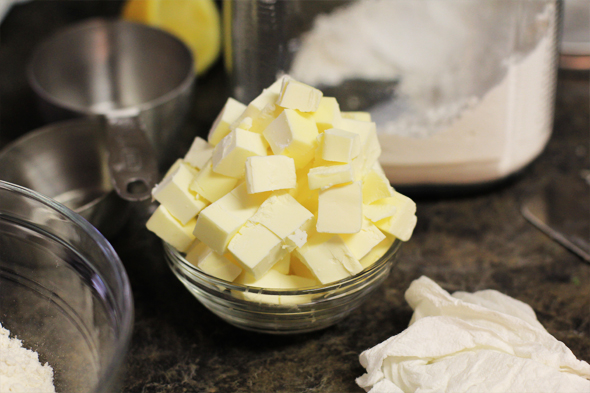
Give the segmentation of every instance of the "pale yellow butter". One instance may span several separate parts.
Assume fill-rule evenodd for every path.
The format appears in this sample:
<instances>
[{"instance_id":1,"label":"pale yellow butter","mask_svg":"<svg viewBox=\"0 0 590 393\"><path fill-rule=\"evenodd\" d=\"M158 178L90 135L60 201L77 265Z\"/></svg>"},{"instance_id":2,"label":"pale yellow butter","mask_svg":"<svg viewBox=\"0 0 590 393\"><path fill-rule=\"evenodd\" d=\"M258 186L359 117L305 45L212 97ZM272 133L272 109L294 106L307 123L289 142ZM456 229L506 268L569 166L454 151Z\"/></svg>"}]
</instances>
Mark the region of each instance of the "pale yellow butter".
<instances>
[{"instance_id":1,"label":"pale yellow butter","mask_svg":"<svg viewBox=\"0 0 590 393\"><path fill-rule=\"evenodd\" d=\"M285 77L282 82L282 86L276 103L281 107L296 110L303 112L313 112L317 110L320 104L320 101L324 94L319 90L313 87L295 80L289 77Z\"/></svg>"},{"instance_id":2,"label":"pale yellow butter","mask_svg":"<svg viewBox=\"0 0 590 393\"><path fill-rule=\"evenodd\" d=\"M238 128L229 133L215 148L211 159L213 172L231 177L240 178L244 177L245 171L245 163L247 158L253 156L267 156L267 146L266 142L260 134Z\"/></svg>"},{"instance_id":3,"label":"pale yellow butter","mask_svg":"<svg viewBox=\"0 0 590 393\"><path fill-rule=\"evenodd\" d=\"M201 211L196 220L193 233L195 237L219 254L222 255L226 252L228 244L232 238L238 231L244 222L218 204L214 203Z\"/></svg>"},{"instance_id":4,"label":"pale yellow butter","mask_svg":"<svg viewBox=\"0 0 590 393\"><path fill-rule=\"evenodd\" d=\"M368 122L372 121L370 113L361 111L344 111L342 112L341 113L341 117L344 118L358 120Z\"/></svg>"},{"instance_id":5,"label":"pale yellow butter","mask_svg":"<svg viewBox=\"0 0 590 393\"><path fill-rule=\"evenodd\" d=\"M192 166L200 170L204 167L213 154L214 146L208 143L207 141L200 137L196 137L193 141L189 149L184 158L184 161L188 163Z\"/></svg>"},{"instance_id":6,"label":"pale yellow butter","mask_svg":"<svg viewBox=\"0 0 590 393\"><path fill-rule=\"evenodd\" d=\"M181 252L186 251L191 245L195 238L192 232L197 220L194 218L184 225L179 221L173 217L163 205L160 205L151 216L148 220L146 224L147 229L154 233L159 237Z\"/></svg>"},{"instance_id":7,"label":"pale yellow butter","mask_svg":"<svg viewBox=\"0 0 590 393\"><path fill-rule=\"evenodd\" d=\"M233 237L229 243L227 249L247 272L257 279L260 278L270 270L275 263L285 256L288 252L282 248L282 240L271 231L261 224L247 222Z\"/></svg>"},{"instance_id":8,"label":"pale yellow butter","mask_svg":"<svg viewBox=\"0 0 590 393\"><path fill-rule=\"evenodd\" d=\"M336 186L323 190L319 192L317 220L316 228L318 232L331 233L356 233L361 230L362 220L362 201L361 182L355 182L341 186Z\"/></svg>"},{"instance_id":9,"label":"pale yellow butter","mask_svg":"<svg viewBox=\"0 0 590 393\"><path fill-rule=\"evenodd\" d=\"M354 178L353 170L350 164L339 164L335 165L314 167L309 170L308 175L308 186L310 190L319 189L324 189L336 185L352 182Z\"/></svg>"},{"instance_id":10,"label":"pale yellow butter","mask_svg":"<svg viewBox=\"0 0 590 393\"><path fill-rule=\"evenodd\" d=\"M262 93L249 103L243 112L230 126L230 130L234 130L242 125L245 118L250 118L250 125L253 125L253 119L257 119L267 105L274 105L278 98L282 84L282 78L280 78L266 89L263 89Z\"/></svg>"},{"instance_id":11,"label":"pale yellow butter","mask_svg":"<svg viewBox=\"0 0 590 393\"><path fill-rule=\"evenodd\" d=\"M288 275L290 270L290 265L291 257L290 253L285 253L285 255L279 260L275 263L271 269L271 270L275 270L280 273L286 275Z\"/></svg>"},{"instance_id":12,"label":"pale yellow butter","mask_svg":"<svg viewBox=\"0 0 590 393\"><path fill-rule=\"evenodd\" d=\"M193 191L210 202L214 202L230 191L235 187L239 180L235 177L231 177L220 174L213 171L211 161L209 161L201 171L197 175L189 187L190 190Z\"/></svg>"},{"instance_id":13,"label":"pale yellow butter","mask_svg":"<svg viewBox=\"0 0 590 393\"><path fill-rule=\"evenodd\" d=\"M362 187L363 203L367 205L381 199L394 196L395 192L388 179L372 168L364 177L362 183Z\"/></svg>"},{"instance_id":14,"label":"pale yellow butter","mask_svg":"<svg viewBox=\"0 0 590 393\"><path fill-rule=\"evenodd\" d=\"M245 182L241 184L209 206L200 213L196 224L194 233L196 237L205 243L219 254L225 254L228 243L238 230L256 213L260 206L271 193L248 194Z\"/></svg>"},{"instance_id":15,"label":"pale yellow butter","mask_svg":"<svg viewBox=\"0 0 590 393\"><path fill-rule=\"evenodd\" d=\"M384 256L386 252L390 249L393 244L395 240L395 237L387 234L385 239L384 239L366 254L360 261L361 265L365 268L370 266Z\"/></svg>"},{"instance_id":16,"label":"pale yellow butter","mask_svg":"<svg viewBox=\"0 0 590 393\"><path fill-rule=\"evenodd\" d=\"M185 161L179 157L171 166L166 172L162 179L165 179L175 172L177 171L181 164L182 163ZM198 171L195 167L195 177L198 172Z\"/></svg>"},{"instance_id":17,"label":"pale yellow butter","mask_svg":"<svg viewBox=\"0 0 590 393\"><path fill-rule=\"evenodd\" d=\"M187 252L185 259L206 273L217 278L231 282L235 280L241 273L242 269L224 256L218 254L210 248L204 243L201 242Z\"/></svg>"},{"instance_id":18,"label":"pale yellow butter","mask_svg":"<svg viewBox=\"0 0 590 393\"><path fill-rule=\"evenodd\" d=\"M267 103L258 114L258 115L253 118L251 126L249 128L250 131L262 134L261 133L265 130L264 129L285 109L273 103Z\"/></svg>"},{"instance_id":19,"label":"pale yellow butter","mask_svg":"<svg viewBox=\"0 0 590 393\"><path fill-rule=\"evenodd\" d=\"M206 200L197 195L195 195L189 191L189 186L194 179L197 172L187 164L180 162L174 172L170 174L152 190L152 197L162 205L177 219L184 225L198 214L204 208L209 204Z\"/></svg>"},{"instance_id":20,"label":"pale yellow butter","mask_svg":"<svg viewBox=\"0 0 590 393\"><path fill-rule=\"evenodd\" d=\"M257 193L269 191L273 191L283 189L292 189L296 187L297 183L295 163L291 157L280 155L262 156L257 156L249 157L246 161L245 167L246 171L246 180L247 188L249 193Z\"/></svg>"},{"instance_id":21,"label":"pale yellow butter","mask_svg":"<svg viewBox=\"0 0 590 393\"><path fill-rule=\"evenodd\" d=\"M231 213L239 219L243 224L255 214L266 199L271 196L270 192L265 193L251 194L248 193L246 184L242 181L236 188L214 203L223 207L227 211Z\"/></svg>"},{"instance_id":22,"label":"pale yellow butter","mask_svg":"<svg viewBox=\"0 0 590 393\"><path fill-rule=\"evenodd\" d=\"M358 273L363 269L360 263L348 248L342 239L339 235L323 234L319 233L311 237L303 247L295 249L294 253L307 267L322 284L326 284L346 278Z\"/></svg>"},{"instance_id":23,"label":"pale yellow butter","mask_svg":"<svg viewBox=\"0 0 590 393\"><path fill-rule=\"evenodd\" d=\"M306 209L288 193L279 193L271 196L266 200L262 204L256 213L249 220L254 223L259 223L271 231L282 240L304 226L304 224L313 218L313 214Z\"/></svg>"},{"instance_id":24,"label":"pale yellow butter","mask_svg":"<svg viewBox=\"0 0 590 393\"><path fill-rule=\"evenodd\" d=\"M396 191L392 198L392 202L396 207L396 211L393 216L383 219L375 223L376 226L385 232L390 234L396 237L402 241L407 241L411 236L417 222L416 211L416 205L414 201Z\"/></svg>"},{"instance_id":25,"label":"pale yellow butter","mask_svg":"<svg viewBox=\"0 0 590 393\"><path fill-rule=\"evenodd\" d=\"M297 276L284 274L272 268L268 273L258 279L248 274L243 274L235 281L241 284L259 288L275 290L290 290L301 289L314 286L318 284L318 280ZM252 302L276 304L300 304L309 302L313 299L311 295L293 295L295 296L262 294L255 292L240 292L241 297Z\"/></svg>"},{"instance_id":26,"label":"pale yellow butter","mask_svg":"<svg viewBox=\"0 0 590 393\"><path fill-rule=\"evenodd\" d=\"M301 168L307 165L314 158L315 148L317 144L318 129L314 121L306 118L295 111L290 109L285 109L277 118L270 123L263 133L272 150L273 154L277 155L280 154L288 156L294 159L296 168Z\"/></svg>"},{"instance_id":27,"label":"pale yellow butter","mask_svg":"<svg viewBox=\"0 0 590 393\"><path fill-rule=\"evenodd\" d=\"M342 234L340 235L352 253L359 261L373 249L378 244L387 237L375 225L368 220L363 218L361 229L358 233L350 234Z\"/></svg>"},{"instance_id":28,"label":"pale yellow butter","mask_svg":"<svg viewBox=\"0 0 590 393\"><path fill-rule=\"evenodd\" d=\"M245 110L247 106L230 97L226 102L224 106L214 122L208 134L208 140L211 145L216 146L230 131L230 125L236 121L241 116Z\"/></svg>"},{"instance_id":29,"label":"pale yellow butter","mask_svg":"<svg viewBox=\"0 0 590 393\"><path fill-rule=\"evenodd\" d=\"M293 250L298 247L302 247L307 241L307 231L300 229L296 229L293 233L289 235L284 239L284 243L283 248L287 249L290 253Z\"/></svg>"},{"instance_id":30,"label":"pale yellow butter","mask_svg":"<svg viewBox=\"0 0 590 393\"><path fill-rule=\"evenodd\" d=\"M378 139L375 123L346 118L342 118L338 124L337 128L347 131L355 133L359 135L363 160L363 174L369 171L377 161L381 152L381 148Z\"/></svg>"},{"instance_id":31,"label":"pale yellow butter","mask_svg":"<svg viewBox=\"0 0 590 393\"><path fill-rule=\"evenodd\" d=\"M329 128L323 132L321 155L322 159L328 161L332 161L345 163L349 163L351 160L359 155L361 148L360 137L358 134L335 128Z\"/></svg>"},{"instance_id":32,"label":"pale yellow butter","mask_svg":"<svg viewBox=\"0 0 590 393\"><path fill-rule=\"evenodd\" d=\"M315 214L317 213L318 201L319 189L313 190L309 190L308 179L307 175L312 165L296 170L297 178L297 184L295 188L288 190L289 194L293 196L299 203L311 212Z\"/></svg>"},{"instance_id":33,"label":"pale yellow butter","mask_svg":"<svg viewBox=\"0 0 590 393\"><path fill-rule=\"evenodd\" d=\"M304 116L308 116L315 121L319 132L321 133L328 129L333 128L338 124L341 119L341 114L338 102L334 97L322 97L318 109L314 112L304 113Z\"/></svg>"},{"instance_id":34,"label":"pale yellow butter","mask_svg":"<svg viewBox=\"0 0 590 393\"><path fill-rule=\"evenodd\" d=\"M378 200L369 204L363 204L363 213L365 217L373 222L376 222L388 217L390 217L394 215L397 209L393 197L387 197Z\"/></svg>"}]
</instances>

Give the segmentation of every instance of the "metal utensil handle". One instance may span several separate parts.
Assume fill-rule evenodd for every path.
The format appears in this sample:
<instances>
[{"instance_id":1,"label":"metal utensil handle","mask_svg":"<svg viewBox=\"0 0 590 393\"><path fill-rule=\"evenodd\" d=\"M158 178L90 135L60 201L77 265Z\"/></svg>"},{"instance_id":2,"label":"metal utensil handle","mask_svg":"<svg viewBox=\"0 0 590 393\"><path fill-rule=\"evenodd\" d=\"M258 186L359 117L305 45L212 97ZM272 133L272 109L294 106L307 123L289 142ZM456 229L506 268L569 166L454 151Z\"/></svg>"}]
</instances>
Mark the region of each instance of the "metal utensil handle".
<instances>
[{"instance_id":1,"label":"metal utensil handle","mask_svg":"<svg viewBox=\"0 0 590 393\"><path fill-rule=\"evenodd\" d=\"M111 176L111 180L116 191L121 198L130 201L140 201L148 199L157 180L158 172L155 152L140 125L137 117L126 117L116 118L106 117L106 125L108 160L109 169Z\"/></svg>"}]
</instances>

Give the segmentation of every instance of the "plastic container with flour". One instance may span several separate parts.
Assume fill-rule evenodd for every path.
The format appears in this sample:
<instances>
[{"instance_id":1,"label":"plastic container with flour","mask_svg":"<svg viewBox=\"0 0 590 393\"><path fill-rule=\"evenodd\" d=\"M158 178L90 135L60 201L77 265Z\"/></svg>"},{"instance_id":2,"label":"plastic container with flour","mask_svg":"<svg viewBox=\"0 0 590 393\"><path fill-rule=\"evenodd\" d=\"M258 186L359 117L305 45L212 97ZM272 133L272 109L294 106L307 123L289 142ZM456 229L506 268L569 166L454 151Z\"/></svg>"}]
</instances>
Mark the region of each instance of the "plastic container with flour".
<instances>
[{"instance_id":1,"label":"plastic container with flour","mask_svg":"<svg viewBox=\"0 0 590 393\"><path fill-rule=\"evenodd\" d=\"M557 0L483 2L448 0L413 0L298 1L261 0L252 2L234 1L224 3L224 16L227 28L226 61L233 83L233 97L247 103L280 75L288 73L298 80L322 89L325 95L337 97L343 111L368 111L376 123L383 151L380 160L391 182L399 186L442 185L474 185L497 181L521 170L542 152L551 134L557 63L557 38L560 4Z\"/></svg>"}]
</instances>

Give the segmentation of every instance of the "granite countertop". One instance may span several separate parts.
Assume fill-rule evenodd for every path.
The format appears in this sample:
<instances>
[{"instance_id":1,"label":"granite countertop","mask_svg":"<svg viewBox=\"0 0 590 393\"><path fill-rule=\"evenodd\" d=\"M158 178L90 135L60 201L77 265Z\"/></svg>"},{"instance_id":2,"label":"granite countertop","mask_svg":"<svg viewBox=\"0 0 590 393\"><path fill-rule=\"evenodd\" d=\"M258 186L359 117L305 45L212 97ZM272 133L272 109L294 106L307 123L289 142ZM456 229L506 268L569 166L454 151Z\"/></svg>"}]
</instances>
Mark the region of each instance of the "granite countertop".
<instances>
[{"instance_id":1,"label":"granite countertop","mask_svg":"<svg viewBox=\"0 0 590 393\"><path fill-rule=\"evenodd\" d=\"M403 296L411 281L423 275L430 277L448 291L495 289L530 304L548 331L568 346L579 359L590 361L590 266L534 228L520 214L521 203L533 195L543 195L562 219L570 218L570 227L581 239L590 240L590 146L589 141L590 85L588 72L561 72L558 81L554 131L545 152L521 173L494 187L455 194L430 192L417 195L418 223L412 239L402 247L399 263L385 282L368 301L339 324L318 332L292 336L261 335L232 327L204 308L173 275L166 264L160 242L144 228L149 209L147 204L136 205L131 219L112 241L126 268L132 285L135 304L135 324L124 383L125 392L361 392L354 379L365 373L358 360L359 353L406 329L412 313ZM61 25L86 17L116 15L120 6L119 2L40 2L17 5L0 27L0 77L1 89L0 146L44 123L34 108L34 97L26 85L24 66L34 44ZM223 104L228 91L223 67L219 63L197 83L198 95L185 132L202 136Z\"/></svg>"}]
</instances>

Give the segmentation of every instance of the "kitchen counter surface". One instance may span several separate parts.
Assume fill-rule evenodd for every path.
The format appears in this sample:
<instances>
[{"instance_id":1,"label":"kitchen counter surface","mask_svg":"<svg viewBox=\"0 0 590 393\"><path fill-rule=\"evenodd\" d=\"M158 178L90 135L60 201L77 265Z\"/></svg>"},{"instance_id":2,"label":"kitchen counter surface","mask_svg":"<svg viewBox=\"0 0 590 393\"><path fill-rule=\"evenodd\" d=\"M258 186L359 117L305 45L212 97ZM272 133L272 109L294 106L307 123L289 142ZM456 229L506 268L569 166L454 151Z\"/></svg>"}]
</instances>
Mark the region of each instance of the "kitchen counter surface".
<instances>
[{"instance_id":1,"label":"kitchen counter surface","mask_svg":"<svg viewBox=\"0 0 590 393\"><path fill-rule=\"evenodd\" d=\"M403 296L411 281L423 275L430 277L448 291L495 289L530 304L548 331L568 346L579 359L590 361L590 266L530 225L520 213L521 204L531 196L543 195L551 206L550 213L568 220L569 227L581 240L590 241L590 110L588 73L559 72L554 131L548 146L539 158L518 175L494 187L457 194L425 192L418 197L418 224L411 240L403 246L398 264L384 284L367 302L339 324L319 332L292 336L261 335L234 328L209 312L184 288L167 267L160 241L143 227L153 206L146 204L136 205L131 218L121 232L111 240L126 268L132 285L135 304L135 324L124 383L124 392L361 392L354 379L365 373L358 360L359 353L406 329L412 313ZM1 88L0 147L18 136L44 124L35 108L33 95L26 85L24 66L34 44L58 27L73 21L95 15L115 15L121 6L116 1L99 6L92 2L84 6L41 1L45 4L26 3L15 7L0 27L0 78ZM186 126L186 138L204 135L228 94L223 67L219 63L197 83L198 92L192 115ZM179 155L189 146L181 145Z\"/></svg>"}]
</instances>

